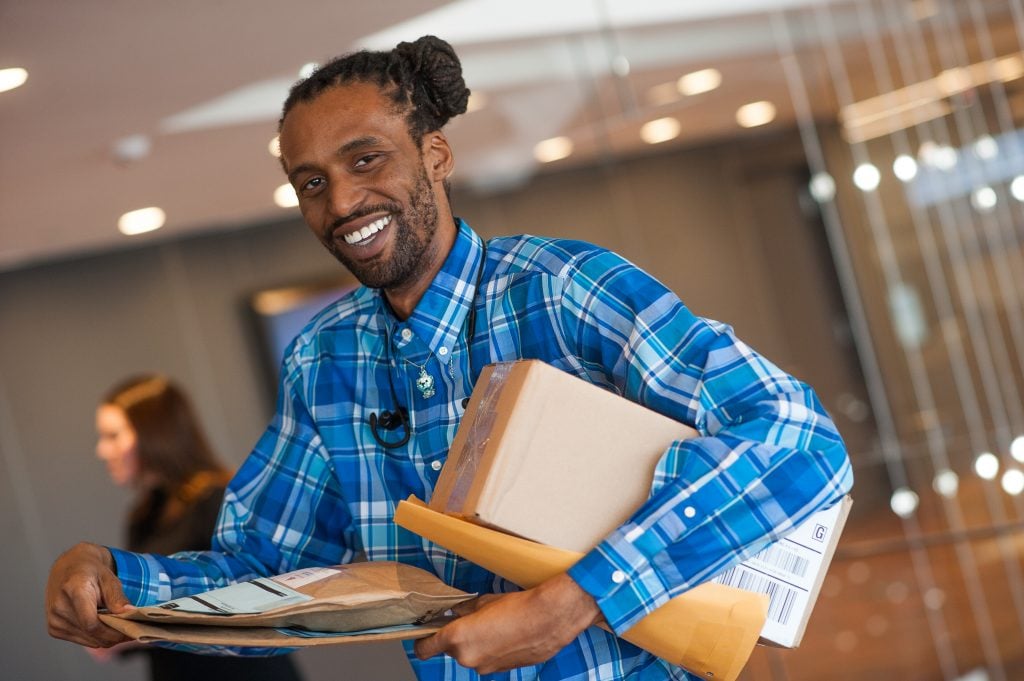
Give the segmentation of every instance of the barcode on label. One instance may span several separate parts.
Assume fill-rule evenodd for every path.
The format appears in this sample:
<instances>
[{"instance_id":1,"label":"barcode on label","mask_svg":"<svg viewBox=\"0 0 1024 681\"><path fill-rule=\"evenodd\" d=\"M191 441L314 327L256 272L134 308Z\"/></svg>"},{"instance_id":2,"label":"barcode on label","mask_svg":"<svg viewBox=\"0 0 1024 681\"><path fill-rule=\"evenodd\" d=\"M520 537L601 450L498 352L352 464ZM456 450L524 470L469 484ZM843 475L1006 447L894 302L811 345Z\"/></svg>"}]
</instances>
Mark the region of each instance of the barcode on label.
<instances>
[{"instance_id":1,"label":"barcode on label","mask_svg":"<svg viewBox=\"0 0 1024 681\"><path fill-rule=\"evenodd\" d=\"M809 560L773 544L757 554L756 559L760 560L777 568L788 572L793 575L804 577L809 566Z\"/></svg>"},{"instance_id":2,"label":"barcode on label","mask_svg":"<svg viewBox=\"0 0 1024 681\"><path fill-rule=\"evenodd\" d=\"M783 625L787 625L798 594L794 589L788 588L776 581L737 566L721 573L715 581L728 586L733 586L748 591L769 595L768 619Z\"/></svg>"}]
</instances>

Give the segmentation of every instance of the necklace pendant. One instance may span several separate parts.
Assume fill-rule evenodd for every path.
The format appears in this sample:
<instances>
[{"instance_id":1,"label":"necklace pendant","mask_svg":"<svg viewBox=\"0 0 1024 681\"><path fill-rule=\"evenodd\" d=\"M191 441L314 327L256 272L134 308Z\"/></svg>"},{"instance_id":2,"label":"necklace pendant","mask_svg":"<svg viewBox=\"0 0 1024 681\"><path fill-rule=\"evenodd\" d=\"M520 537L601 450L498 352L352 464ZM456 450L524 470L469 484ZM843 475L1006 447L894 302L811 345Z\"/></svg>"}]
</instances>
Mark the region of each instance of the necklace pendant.
<instances>
[{"instance_id":1,"label":"necklace pendant","mask_svg":"<svg viewBox=\"0 0 1024 681\"><path fill-rule=\"evenodd\" d=\"M421 367L420 369L420 373L416 381L416 387L420 392L422 397L426 399L432 397L435 393L435 382L433 377L426 372L425 368Z\"/></svg>"}]
</instances>

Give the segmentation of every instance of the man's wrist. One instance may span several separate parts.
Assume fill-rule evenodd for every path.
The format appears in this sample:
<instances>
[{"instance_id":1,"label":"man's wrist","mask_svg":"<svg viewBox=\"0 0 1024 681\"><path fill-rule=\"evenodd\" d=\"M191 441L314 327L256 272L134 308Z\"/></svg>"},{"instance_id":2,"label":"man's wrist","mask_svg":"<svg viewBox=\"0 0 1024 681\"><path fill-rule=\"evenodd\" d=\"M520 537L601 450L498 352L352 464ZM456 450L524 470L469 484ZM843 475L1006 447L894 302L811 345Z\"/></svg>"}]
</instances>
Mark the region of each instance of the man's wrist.
<instances>
[{"instance_id":1,"label":"man's wrist","mask_svg":"<svg viewBox=\"0 0 1024 681\"><path fill-rule=\"evenodd\" d=\"M551 608L550 612L559 612L566 618L566 623L578 632L583 630L603 620L603 615L595 599L585 591L565 572L544 582L537 587L537 594L545 606Z\"/></svg>"}]
</instances>

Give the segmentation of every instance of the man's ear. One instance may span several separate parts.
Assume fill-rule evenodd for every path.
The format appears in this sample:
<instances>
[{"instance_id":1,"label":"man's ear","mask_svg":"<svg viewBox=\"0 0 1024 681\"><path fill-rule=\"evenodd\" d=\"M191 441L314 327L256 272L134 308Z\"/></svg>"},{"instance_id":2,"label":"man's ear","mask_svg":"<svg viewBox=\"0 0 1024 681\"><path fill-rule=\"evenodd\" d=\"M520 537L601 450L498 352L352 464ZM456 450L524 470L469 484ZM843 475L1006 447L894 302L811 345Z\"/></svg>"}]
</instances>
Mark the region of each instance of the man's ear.
<instances>
[{"instance_id":1,"label":"man's ear","mask_svg":"<svg viewBox=\"0 0 1024 681\"><path fill-rule=\"evenodd\" d=\"M442 182L450 176L454 168L454 158L452 150L444 133L440 131L433 131L425 135L423 140L424 160L428 177L434 182Z\"/></svg>"}]
</instances>

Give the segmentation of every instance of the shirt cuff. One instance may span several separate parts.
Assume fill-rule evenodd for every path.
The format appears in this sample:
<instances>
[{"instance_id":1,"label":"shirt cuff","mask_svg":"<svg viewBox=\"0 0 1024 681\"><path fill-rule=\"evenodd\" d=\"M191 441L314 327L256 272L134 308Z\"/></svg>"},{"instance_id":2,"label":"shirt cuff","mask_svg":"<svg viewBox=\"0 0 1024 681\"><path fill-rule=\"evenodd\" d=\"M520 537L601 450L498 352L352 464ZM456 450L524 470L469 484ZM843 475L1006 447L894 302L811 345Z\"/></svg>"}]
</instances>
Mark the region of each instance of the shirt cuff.
<instances>
[{"instance_id":1,"label":"shirt cuff","mask_svg":"<svg viewBox=\"0 0 1024 681\"><path fill-rule=\"evenodd\" d=\"M622 527L568 570L568 574L580 587L594 598L607 622L616 634L620 635L642 618L670 599L668 589L656 572L652 569L648 559L640 549L626 538L632 526L628 525Z\"/></svg>"},{"instance_id":2,"label":"shirt cuff","mask_svg":"<svg viewBox=\"0 0 1024 681\"><path fill-rule=\"evenodd\" d=\"M143 606L171 600L172 596L170 581L158 560L148 554L138 554L111 547L106 547L110 552L114 562L114 570L120 581L125 595L131 603L137 606Z\"/></svg>"}]
</instances>

